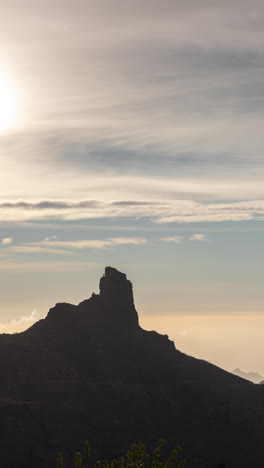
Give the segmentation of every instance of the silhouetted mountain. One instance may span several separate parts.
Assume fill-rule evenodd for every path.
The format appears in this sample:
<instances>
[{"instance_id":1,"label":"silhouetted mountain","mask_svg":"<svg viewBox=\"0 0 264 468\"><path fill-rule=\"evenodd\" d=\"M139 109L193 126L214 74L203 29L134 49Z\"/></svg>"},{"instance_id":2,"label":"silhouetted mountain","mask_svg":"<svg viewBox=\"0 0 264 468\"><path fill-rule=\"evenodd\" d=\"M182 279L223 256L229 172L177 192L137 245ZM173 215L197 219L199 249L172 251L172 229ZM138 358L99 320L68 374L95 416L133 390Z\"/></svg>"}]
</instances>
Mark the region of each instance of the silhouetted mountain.
<instances>
[{"instance_id":1,"label":"silhouetted mountain","mask_svg":"<svg viewBox=\"0 0 264 468\"><path fill-rule=\"evenodd\" d=\"M134 304L132 286L124 274L108 266L100 283L100 294L82 302L77 306L61 302L52 308L45 319L40 321L23 333L11 335L0 335L0 468L52 468L56 452L60 450L70 455L87 438L91 441L95 457L110 457L121 453L133 442L144 441L151 449L161 437L167 439L171 445L182 444L191 468L219 467L222 462L229 468L259 468L263 466L264 412L264 396L263 387L254 385L206 362L192 358L175 349L174 343L165 336L141 329Z\"/></svg>"},{"instance_id":2,"label":"silhouetted mountain","mask_svg":"<svg viewBox=\"0 0 264 468\"><path fill-rule=\"evenodd\" d=\"M232 371L233 374L250 381L254 383L260 383L260 382L263 378L261 375L255 372L245 372L238 368L237 368Z\"/></svg>"}]
</instances>

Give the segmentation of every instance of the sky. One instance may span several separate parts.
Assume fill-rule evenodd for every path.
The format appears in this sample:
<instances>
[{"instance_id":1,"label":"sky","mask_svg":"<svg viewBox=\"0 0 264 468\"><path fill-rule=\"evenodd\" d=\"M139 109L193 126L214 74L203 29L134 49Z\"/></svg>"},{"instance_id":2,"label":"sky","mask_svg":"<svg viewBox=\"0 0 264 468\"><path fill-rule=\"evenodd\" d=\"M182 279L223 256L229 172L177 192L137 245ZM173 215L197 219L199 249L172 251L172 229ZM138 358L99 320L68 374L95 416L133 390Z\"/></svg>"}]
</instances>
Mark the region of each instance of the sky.
<instances>
[{"instance_id":1,"label":"sky","mask_svg":"<svg viewBox=\"0 0 264 468\"><path fill-rule=\"evenodd\" d=\"M135 300L142 326L168 334L178 348L189 354L205 359L229 370L239 366L246 371L264 372L262 358L264 327L263 298L264 143L263 134L264 100L264 6L262 1L166 0L74 0L42 0L1 0L0 31L0 332L12 332L24 329L40 318L58 301L77 303L98 291L98 282L107 264L122 270L134 284Z\"/></svg>"}]
</instances>

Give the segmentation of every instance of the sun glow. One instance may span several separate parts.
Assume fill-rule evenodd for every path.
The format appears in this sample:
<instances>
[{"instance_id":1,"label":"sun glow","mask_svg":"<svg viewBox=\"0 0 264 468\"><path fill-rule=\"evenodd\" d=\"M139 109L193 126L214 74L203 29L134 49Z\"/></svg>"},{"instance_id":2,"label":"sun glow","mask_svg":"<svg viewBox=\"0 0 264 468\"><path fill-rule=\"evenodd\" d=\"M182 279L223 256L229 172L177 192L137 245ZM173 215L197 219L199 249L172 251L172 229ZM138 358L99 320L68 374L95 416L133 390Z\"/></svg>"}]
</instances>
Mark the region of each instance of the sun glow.
<instances>
[{"instance_id":1,"label":"sun glow","mask_svg":"<svg viewBox=\"0 0 264 468\"><path fill-rule=\"evenodd\" d=\"M9 75L0 69L0 132L8 131L18 126L20 118L19 105L19 100L18 91L15 83Z\"/></svg>"}]
</instances>

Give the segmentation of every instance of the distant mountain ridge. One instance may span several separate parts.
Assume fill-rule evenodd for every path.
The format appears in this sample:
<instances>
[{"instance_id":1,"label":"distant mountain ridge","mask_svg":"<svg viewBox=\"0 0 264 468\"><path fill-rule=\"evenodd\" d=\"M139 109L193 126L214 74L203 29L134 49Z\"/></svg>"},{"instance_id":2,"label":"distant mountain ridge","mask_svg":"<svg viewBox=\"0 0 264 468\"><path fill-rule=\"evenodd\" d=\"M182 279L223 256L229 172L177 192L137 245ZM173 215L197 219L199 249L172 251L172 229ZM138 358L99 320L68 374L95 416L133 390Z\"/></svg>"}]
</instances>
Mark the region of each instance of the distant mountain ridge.
<instances>
[{"instance_id":1,"label":"distant mountain ridge","mask_svg":"<svg viewBox=\"0 0 264 468\"><path fill-rule=\"evenodd\" d=\"M254 383L260 383L264 378L264 377L259 374L255 372L245 372L238 368L237 368L232 371L233 374L250 381Z\"/></svg>"},{"instance_id":2,"label":"distant mountain ridge","mask_svg":"<svg viewBox=\"0 0 264 468\"><path fill-rule=\"evenodd\" d=\"M190 468L210 468L224 466L231 468L263 468L264 413L264 389L204 361L182 354L167 337L154 331L145 331L140 327L134 303L132 283L126 279L126 275L111 267L106 267L104 276L100 280L99 293L77 305L59 303L49 311L48 315L23 333L0 336L0 468L51 468L54 464L55 454L62 450L66 455L67 468L71 467L72 453L88 438L92 444L94 459L113 457L125 451L130 443L143 441L150 448L155 446L159 438L168 439L170 446L182 445Z\"/></svg>"}]
</instances>

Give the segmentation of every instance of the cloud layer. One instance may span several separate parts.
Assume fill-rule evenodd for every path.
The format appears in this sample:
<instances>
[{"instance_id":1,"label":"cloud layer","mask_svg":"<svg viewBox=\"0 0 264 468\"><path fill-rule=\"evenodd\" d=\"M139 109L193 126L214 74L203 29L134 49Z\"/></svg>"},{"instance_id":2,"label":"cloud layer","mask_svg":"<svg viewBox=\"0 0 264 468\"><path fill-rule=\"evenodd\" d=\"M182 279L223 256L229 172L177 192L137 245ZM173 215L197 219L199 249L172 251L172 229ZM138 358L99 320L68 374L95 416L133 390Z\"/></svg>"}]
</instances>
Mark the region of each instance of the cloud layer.
<instances>
[{"instance_id":1,"label":"cloud layer","mask_svg":"<svg viewBox=\"0 0 264 468\"><path fill-rule=\"evenodd\" d=\"M116 0L84 2L77 0L73 7L67 0L54 3L29 0L25 6L15 0L3 6L3 14L0 19L1 37L1 62L20 91L21 99L18 103L24 116L21 126L6 134L1 135L0 154L2 196L7 199L23 199L28 209L32 199L45 197L48 192L54 199L71 198L73 193L79 198L124 200L136 192L141 199L151 196L162 198L168 195L193 200L245 200L264 199L263 179L264 173L263 157L264 151L262 123L264 115L263 86L264 55L260 46L264 38L264 8L260 0L253 0L250 6L242 0L238 9L236 1L211 2L195 0L169 2L151 1L131 2Z\"/></svg>"},{"instance_id":2,"label":"cloud layer","mask_svg":"<svg viewBox=\"0 0 264 468\"><path fill-rule=\"evenodd\" d=\"M227 221L262 221L264 218L264 200L257 200L238 202L215 203L209 202L197 202L193 200L173 200L164 198L160 200L142 200L118 201L106 202L93 200L91 201L56 201L24 202L20 201L16 202L8 202L0 203L0 221L38 221L42 220L49 221L59 220L72 221L95 219L116 219L120 218L143 219L147 219L155 223L163 224L182 223L199 223L203 222L216 223ZM44 240L50 245L55 246L59 244L57 240L49 237ZM12 238L2 239L2 245L7 245L12 243Z\"/></svg>"}]
</instances>

